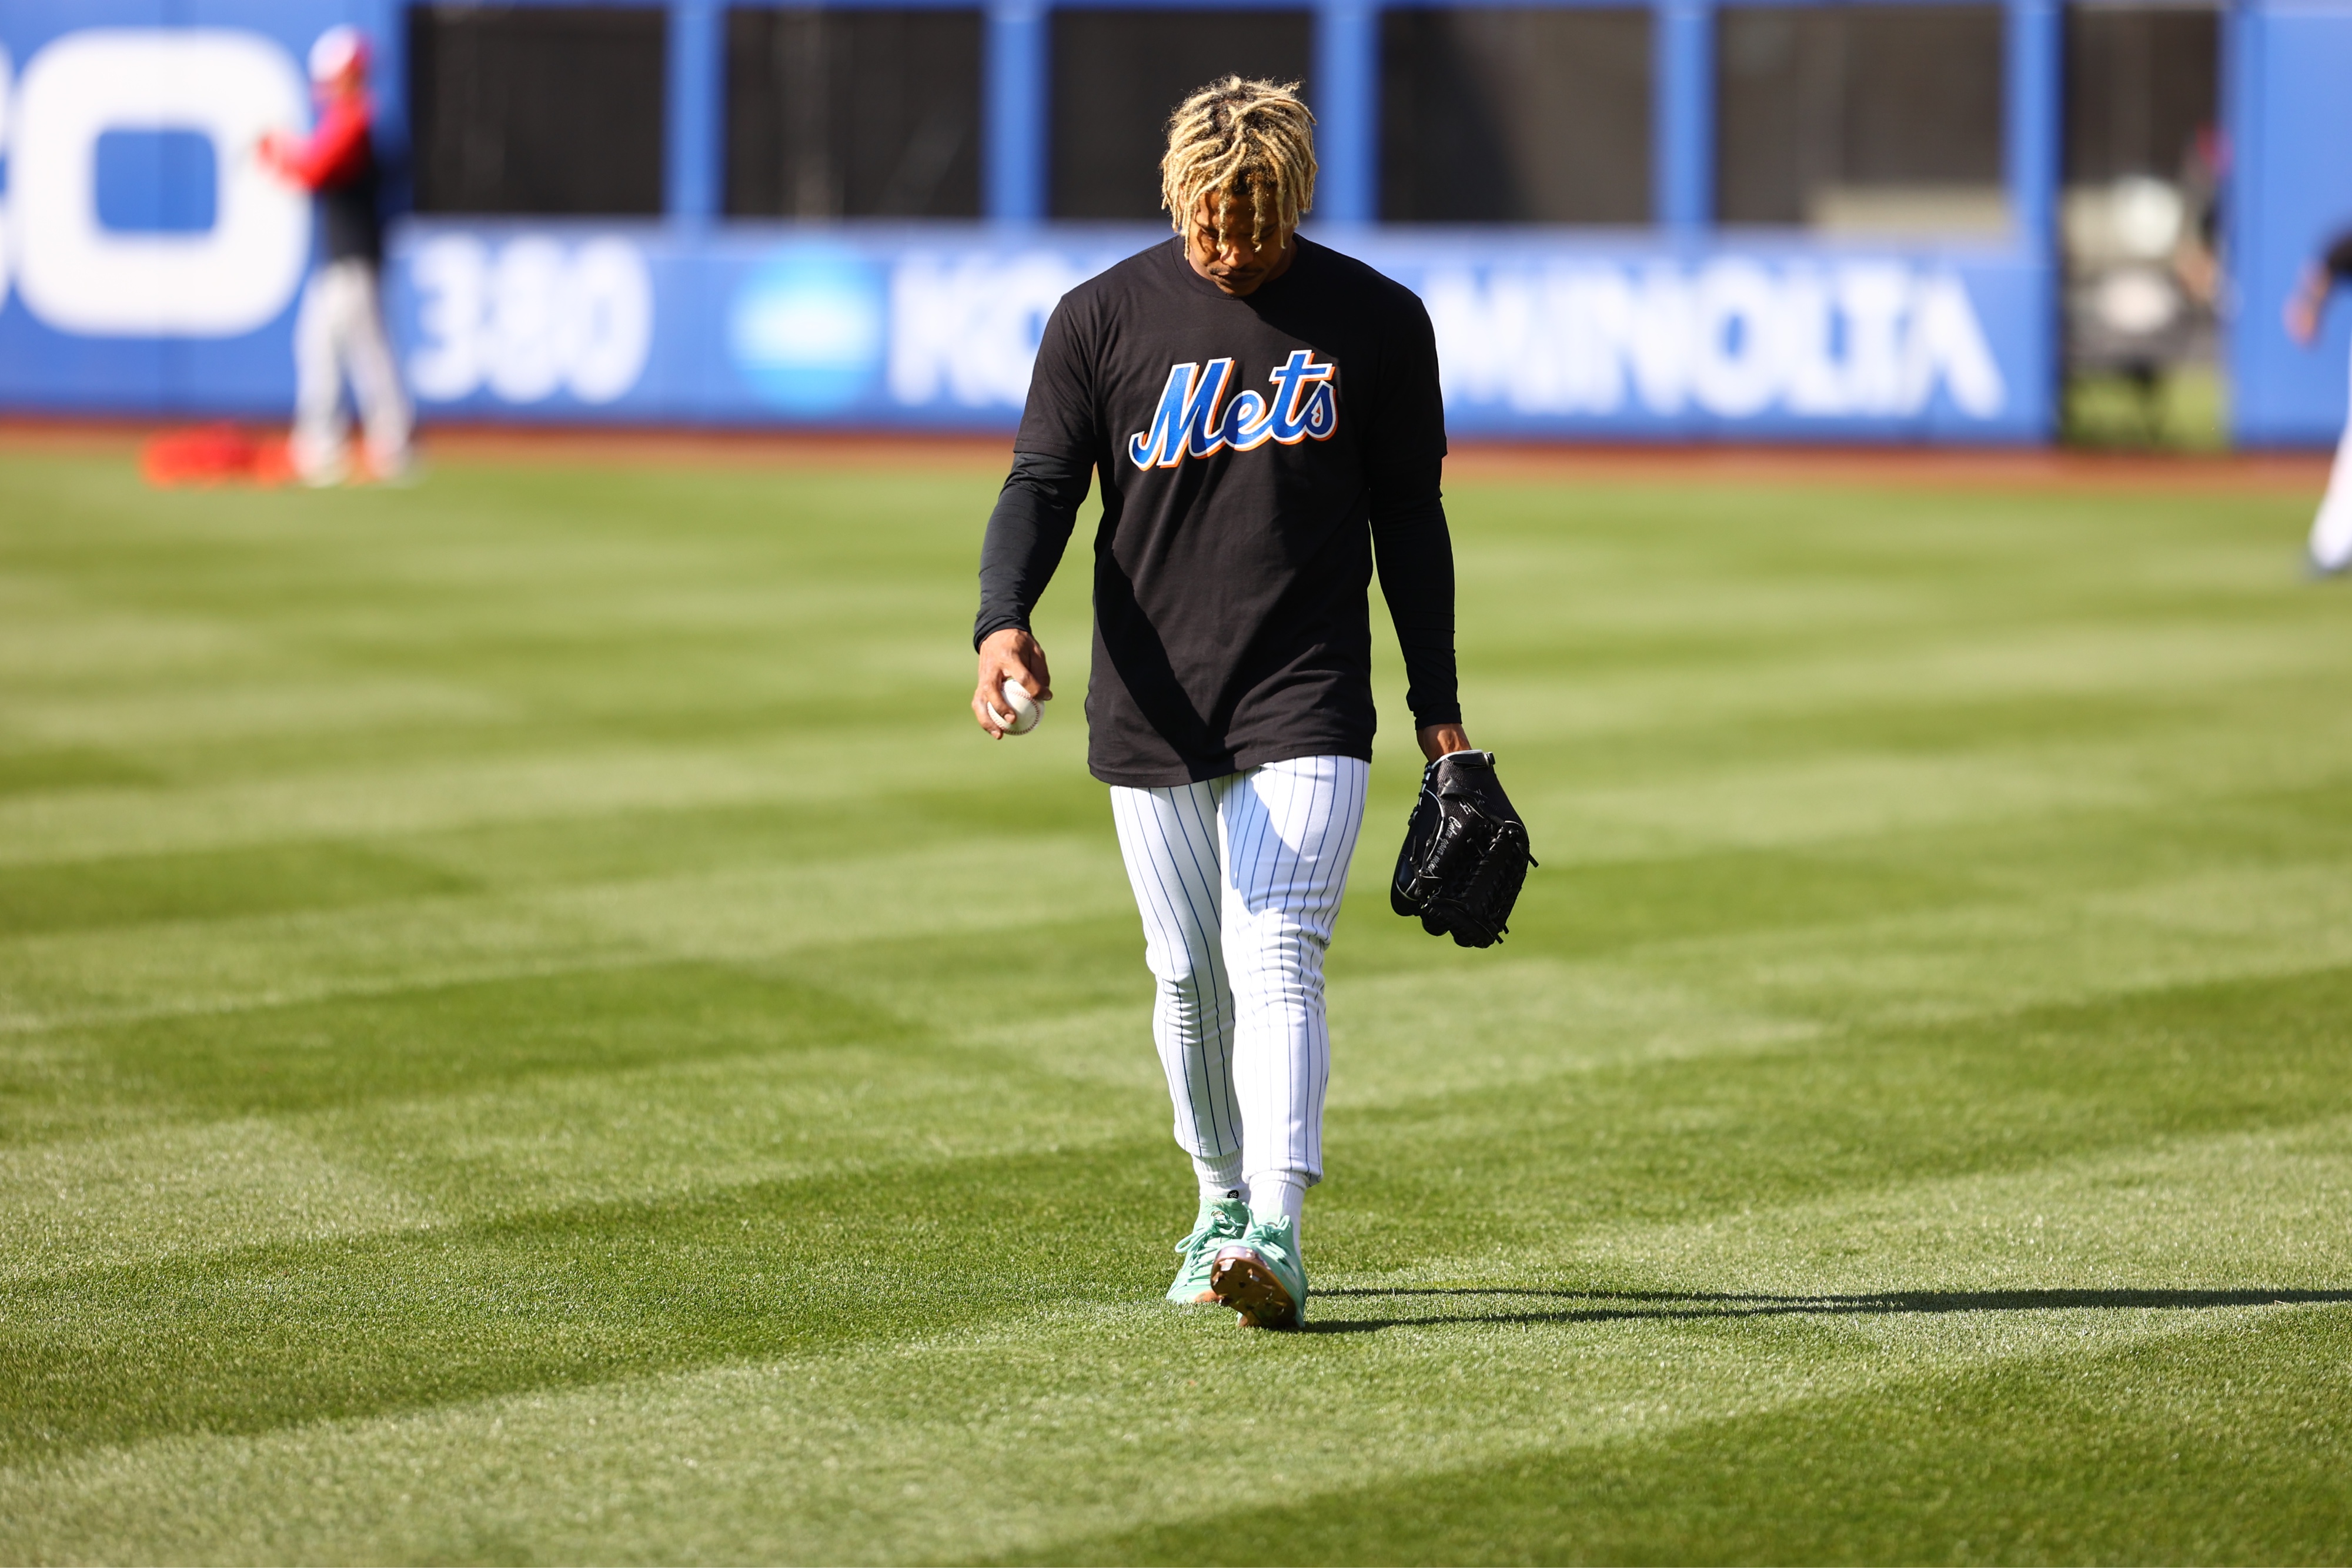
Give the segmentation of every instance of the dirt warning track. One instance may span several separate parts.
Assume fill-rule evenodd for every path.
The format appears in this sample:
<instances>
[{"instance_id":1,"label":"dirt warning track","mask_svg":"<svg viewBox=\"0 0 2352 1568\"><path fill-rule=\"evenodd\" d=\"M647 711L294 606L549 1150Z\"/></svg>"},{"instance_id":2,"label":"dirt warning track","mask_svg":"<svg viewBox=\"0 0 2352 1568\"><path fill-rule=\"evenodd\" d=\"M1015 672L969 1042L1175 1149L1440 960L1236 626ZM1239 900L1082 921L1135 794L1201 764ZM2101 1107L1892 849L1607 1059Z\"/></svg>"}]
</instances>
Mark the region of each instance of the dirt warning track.
<instances>
[{"instance_id":1,"label":"dirt warning track","mask_svg":"<svg viewBox=\"0 0 2352 1568\"><path fill-rule=\"evenodd\" d=\"M1455 442L1446 476L1454 483L1628 483L1811 485L2062 491L2246 491L2316 496L2326 484L2328 458L2322 453L2185 455L2043 449L1962 450L1909 447L1539 444ZM1003 471L1012 451L1010 436L571 427L436 423L426 426L422 443L427 461L773 469L884 468L937 473ZM10 417L0 421L0 454L136 452L163 424Z\"/></svg>"}]
</instances>

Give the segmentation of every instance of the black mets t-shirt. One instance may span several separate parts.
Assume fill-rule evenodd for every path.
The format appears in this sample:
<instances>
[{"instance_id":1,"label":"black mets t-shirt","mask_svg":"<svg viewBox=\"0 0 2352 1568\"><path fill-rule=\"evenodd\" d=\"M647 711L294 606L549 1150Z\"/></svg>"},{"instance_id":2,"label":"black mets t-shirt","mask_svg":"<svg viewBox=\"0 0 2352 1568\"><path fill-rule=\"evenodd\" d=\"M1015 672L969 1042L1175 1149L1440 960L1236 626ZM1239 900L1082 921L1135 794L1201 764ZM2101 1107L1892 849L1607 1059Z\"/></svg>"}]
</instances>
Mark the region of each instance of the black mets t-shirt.
<instances>
[{"instance_id":1,"label":"black mets t-shirt","mask_svg":"<svg viewBox=\"0 0 2352 1568\"><path fill-rule=\"evenodd\" d=\"M1370 756L1374 730L1368 595L1379 533L1382 582L1406 656L1417 725L1457 721L1452 645L1452 560L1437 486L1446 443L1433 330L1418 298L1365 265L1303 239L1290 268L1246 298L1229 298L1192 269L1181 239L1170 239L1069 291L1046 324L1015 446L1027 468L1076 476L1060 497L1073 517L1087 467L1099 478L1105 507L1096 542L1094 663L1087 706L1091 772L1114 785L1175 785L1307 755ZM983 558L983 606L975 641L1002 625L1023 625L1068 535L1068 519L1033 540L1002 503Z\"/></svg>"}]
</instances>

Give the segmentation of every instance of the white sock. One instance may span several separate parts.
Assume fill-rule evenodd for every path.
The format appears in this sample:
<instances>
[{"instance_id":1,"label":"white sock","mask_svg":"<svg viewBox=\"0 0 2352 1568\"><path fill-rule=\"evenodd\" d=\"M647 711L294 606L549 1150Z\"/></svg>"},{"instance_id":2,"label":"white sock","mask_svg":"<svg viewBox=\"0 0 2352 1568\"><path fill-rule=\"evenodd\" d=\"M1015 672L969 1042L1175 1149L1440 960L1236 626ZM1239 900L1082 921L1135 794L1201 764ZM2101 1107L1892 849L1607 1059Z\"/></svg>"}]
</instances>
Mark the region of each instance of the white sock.
<instances>
[{"instance_id":1,"label":"white sock","mask_svg":"<svg viewBox=\"0 0 2352 1568\"><path fill-rule=\"evenodd\" d=\"M1193 1155L1202 1202L1209 1203L1237 1197L1246 1200L1247 1187L1242 1175L1242 1155L1238 1151L1216 1160Z\"/></svg>"},{"instance_id":2,"label":"white sock","mask_svg":"<svg viewBox=\"0 0 2352 1568\"><path fill-rule=\"evenodd\" d=\"M1275 1171L1257 1174L1248 1179L1249 1199L1253 1222L1264 1224L1287 1217L1297 1236L1302 1218L1307 1180L1303 1173L1292 1171Z\"/></svg>"}]
</instances>

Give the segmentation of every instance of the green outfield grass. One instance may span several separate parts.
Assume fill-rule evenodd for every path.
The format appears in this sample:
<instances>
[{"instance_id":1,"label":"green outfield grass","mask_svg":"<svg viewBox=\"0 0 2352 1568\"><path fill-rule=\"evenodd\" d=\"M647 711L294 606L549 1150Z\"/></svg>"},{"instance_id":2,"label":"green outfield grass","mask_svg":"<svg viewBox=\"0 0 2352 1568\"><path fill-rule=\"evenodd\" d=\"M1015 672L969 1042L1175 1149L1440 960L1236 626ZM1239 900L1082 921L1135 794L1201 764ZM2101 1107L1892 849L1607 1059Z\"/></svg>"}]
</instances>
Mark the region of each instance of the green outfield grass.
<instances>
[{"instance_id":1,"label":"green outfield grass","mask_svg":"<svg viewBox=\"0 0 2352 1568\"><path fill-rule=\"evenodd\" d=\"M1308 1205L1314 1333L1263 1335L1159 1301L1193 1204L1147 1036L1148 982L1103 792L1083 772L1084 574L1067 568L1040 623L1065 695L1037 736L990 746L963 713L984 475L448 466L408 493L150 494L122 461L15 457L0 462L0 1550L5 1561L2344 1562L2352 1525L2352 591L2298 580L2305 497L1745 485L1454 487L1471 734L1496 749L1542 855L1506 948L1465 954L1388 914L1383 882L1414 774L1391 649L1370 827L1332 957L1331 1175Z\"/></svg>"}]
</instances>

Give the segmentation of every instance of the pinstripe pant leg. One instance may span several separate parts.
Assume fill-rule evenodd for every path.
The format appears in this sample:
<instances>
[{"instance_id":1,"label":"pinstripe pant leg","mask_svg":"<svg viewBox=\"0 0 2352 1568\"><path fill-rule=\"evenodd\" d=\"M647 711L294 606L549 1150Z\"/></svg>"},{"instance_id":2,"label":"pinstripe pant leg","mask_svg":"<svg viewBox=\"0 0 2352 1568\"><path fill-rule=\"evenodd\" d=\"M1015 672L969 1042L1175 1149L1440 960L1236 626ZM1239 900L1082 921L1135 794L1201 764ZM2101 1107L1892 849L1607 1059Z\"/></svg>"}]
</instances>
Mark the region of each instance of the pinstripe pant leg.
<instances>
[{"instance_id":1,"label":"pinstripe pant leg","mask_svg":"<svg viewBox=\"0 0 2352 1568\"><path fill-rule=\"evenodd\" d=\"M1219 935L1221 876L1215 785L1204 782L1177 788L1140 789L1114 786L1110 790L1115 824L1145 932L1147 965L1157 981L1152 1029L1174 1105L1174 1135L1178 1145L1195 1158L1222 1159L1241 1151L1243 1135L1232 1074L1233 999Z\"/></svg>"},{"instance_id":2,"label":"pinstripe pant leg","mask_svg":"<svg viewBox=\"0 0 2352 1568\"><path fill-rule=\"evenodd\" d=\"M1291 1171L1311 1186L1322 1175L1321 1127L1329 1061L1323 967L1363 815L1369 768L1360 758L1317 757L1270 764L1222 781L1219 818L1225 871L1222 924L1225 965L1234 998L1233 1074L1245 1131L1244 1176Z\"/></svg>"}]
</instances>

